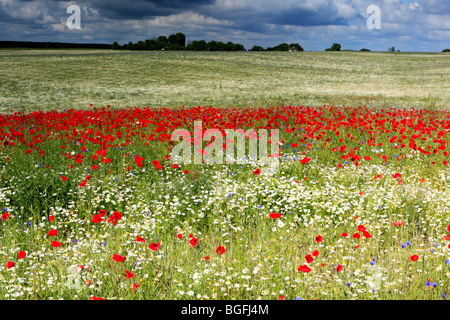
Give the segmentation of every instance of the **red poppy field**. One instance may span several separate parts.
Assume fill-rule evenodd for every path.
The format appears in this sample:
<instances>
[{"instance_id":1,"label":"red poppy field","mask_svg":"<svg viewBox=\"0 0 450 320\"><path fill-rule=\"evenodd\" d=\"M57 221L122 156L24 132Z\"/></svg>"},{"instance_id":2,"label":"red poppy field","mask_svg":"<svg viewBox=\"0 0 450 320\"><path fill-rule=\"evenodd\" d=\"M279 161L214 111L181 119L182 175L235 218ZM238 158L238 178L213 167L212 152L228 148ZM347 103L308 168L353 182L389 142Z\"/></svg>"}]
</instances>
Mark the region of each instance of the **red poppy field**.
<instances>
[{"instance_id":1,"label":"red poppy field","mask_svg":"<svg viewBox=\"0 0 450 320\"><path fill-rule=\"evenodd\" d=\"M213 299L305 299L448 299L450 283L449 152L450 112L410 108L406 109L335 106L312 107L297 105L260 108L219 108L203 106L192 108L114 108L94 105L90 109L24 113L14 112L0 115L0 206L1 212L0 257L0 299ZM171 140L172 131L181 128L194 132L193 121L202 121L202 134L209 129L257 129L278 130L280 143L276 155L280 163L276 171L268 170L267 164L249 157L238 163L208 164L175 164L170 154L177 142ZM193 151L203 154L209 139L191 141ZM225 139L222 146L225 151L230 141Z\"/></svg>"}]
</instances>

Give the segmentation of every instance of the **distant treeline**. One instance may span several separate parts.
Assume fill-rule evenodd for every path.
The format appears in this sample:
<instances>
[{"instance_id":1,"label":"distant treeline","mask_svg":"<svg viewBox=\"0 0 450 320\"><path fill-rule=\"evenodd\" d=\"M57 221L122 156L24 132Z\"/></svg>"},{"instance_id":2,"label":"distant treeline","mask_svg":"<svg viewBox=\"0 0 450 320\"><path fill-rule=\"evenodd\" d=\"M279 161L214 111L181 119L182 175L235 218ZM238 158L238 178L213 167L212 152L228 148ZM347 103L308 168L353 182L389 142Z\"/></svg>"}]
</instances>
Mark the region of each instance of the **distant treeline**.
<instances>
[{"instance_id":1,"label":"distant treeline","mask_svg":"<svg viewBox=\"0 0 450 320\"><path fill-rule=\"evenodd\" d=\"M49 42L38 42L16 41L0 41L0 48L32 48L55 49L65 49L69 48L92 49L110 49L113 47L109 44L88 44L84 43L84 44L71 43Z\"/></svg>"},{"instance_id":2,"label":"distant treeline","mask_svg":"<svg viewBox=\"0 0 450 320\"><path fill-rule=\"evenodd\" d=\"M135 43L130 41L128 44L120 45L116 42L113 43L112 48L116 50L124 49L127 50L179 50L202 51L245 51L244 45L231 42L211 41L207 42L204 40L193 40L186 45L186 36L182 33L171 34L167 37L162 35L156 38L148 39L144 41L139 41Z\"/></svg>"}]
</instances>

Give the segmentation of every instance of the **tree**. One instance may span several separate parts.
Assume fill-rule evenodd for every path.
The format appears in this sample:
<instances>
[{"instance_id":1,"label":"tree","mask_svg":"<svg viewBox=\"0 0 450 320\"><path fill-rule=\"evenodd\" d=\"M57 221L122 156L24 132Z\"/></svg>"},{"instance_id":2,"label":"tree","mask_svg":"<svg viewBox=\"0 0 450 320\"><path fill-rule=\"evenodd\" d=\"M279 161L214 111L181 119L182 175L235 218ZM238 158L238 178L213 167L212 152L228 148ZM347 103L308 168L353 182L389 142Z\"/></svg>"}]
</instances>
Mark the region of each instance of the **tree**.
<instances>
[{"instance_id":1,"label":"tree","mask_svg":"<svg viewBox=\"0 0 450 320\"><path fill-rule=\"evenodd\" d=\"M334 43L331 48L325 49L325 51L341 51L341 45L337 43Z\"/></svg>"},{"instance_id":2,"label":"tree","mask_svg":"<svg viewBox=\"0 0 450 320\"><path fill-rule=\"evenodd\" d=\"M304 51L304 49L297 43L291 43L289 46L289 51Z\"/></svg>"},{"instance_id":3,"label":"tree","mask_svg":"<svg viewBox=\"0 0 450 320\"><path fill-rule=\"evenodd\" d=\"M264 51L264 49L260 46L256 46L256 45L252 47L251 51Z\"/></svg>"},{"instance_id":4,"label":"tree","mask_svg":"<svg viewBox=\"0 0 450 320\"><path fill-rule=\"evenodd\" d=\"M144 44L145 50L151 51L152 50L157 50L157 43L155 39L148 39L146 40L145 40Z\"/></svg>"},{"instance_id":5,"label":"tree","mask_svg":"<svg viewBox=\"0 0 450 320\"><path fill-rule=\"evenodd\" d=\"M170 49L171 48L172 48L176 50L180 50L185 48L186 42L186 38L184 34L182 33L177 33L169 36L169 37L167 40Z\"/></svg>"},{"instance_id":6,"label":"tree","mask_svg":"<svg viewBox=\"0 0 450 320\"><path fill-rule=\"evenodd\" d=\"M121 47L116 41L112 44L112 48L113 50L117 50L121 49Z\"/></svg>"},{"instance_id":7,"label":"tree","mask_svg":"<svg viewBox=\"0 0 450 320\"><path fill-rule=\"evenodd\" d=\"M441 52L450 52L450 49L445 49Z\"/></svg>"},{"instance_id":8,"label":"tree","mask_svg":"<svg viewBox=\"0 0 450 320\"><path fill-rule=\"evenodd\" d=\"M369 52L372 50L364 48L363 48L359 51L364 52Z\"/></svg>"},{"instance_id":9,"label":"tree","mask_svg":"<svg viewBox=\"0 0 450 320\"><path fill-rule=\"evenodd\" d=\"M133 44L130 40L129 42L126 46L125 44L125 49L129 50L133 50Z\"/></svg>"}]
</instances>

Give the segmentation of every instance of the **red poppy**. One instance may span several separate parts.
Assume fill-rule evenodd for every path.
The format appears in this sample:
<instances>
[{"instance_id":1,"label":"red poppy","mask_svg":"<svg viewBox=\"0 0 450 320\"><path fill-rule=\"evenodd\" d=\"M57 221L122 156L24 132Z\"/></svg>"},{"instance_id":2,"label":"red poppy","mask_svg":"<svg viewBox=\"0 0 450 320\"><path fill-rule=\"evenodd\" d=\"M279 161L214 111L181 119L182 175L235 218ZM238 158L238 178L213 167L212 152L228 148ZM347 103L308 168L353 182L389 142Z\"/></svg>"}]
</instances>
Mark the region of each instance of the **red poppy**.
<instances>
[{"instance_id":1,"label":"red poppy","mask_svg":"<svg viewBox=\"0 0 450 320\"><path fill-rule=\"evenodd\" d=\"M160 164L158 160L153 160L152 163L154 166L158 166Z\"/></svg>"},{"instance_id":2,"label":"red poppy","mask_svg":"<svg viewBox=\"0 0 450 320\"><path fill-rule=\"evenodd\" d=\"M55 217L53 216L55 215L50 215L49 217L49 221L52 222L53 222Z\"/></svg>"},{"instance_id":3,"label":"red poppy","mask_svg":"<svg viewBox=\"0 0 450 320\"><path fill-rule=\"evenodd\" d=\"M145 242L145 239L139 236L136 236L136 241L139 242Z\"/></svg>"},{"instance_id":4,"label":"red poppy","mask_svg":"<svg viewBox=\"0 0 450 320\"><path fill-rule=\"evenodd\" d=\"M106 300L104 298L98 297L94 297L94 296L89 299L91 300Z\"/></svg>"},{"instance_id":5,"label":"red poppy","mask_svg":"<svg viewBox=\"0 0 450 320\"><path fill-rule=\"evenodd\" d=\"M180 239L182 239L183 234L182 236L182 234L177 234L177 238Z\"/></svg>"},{"instance_id":6,"label":"red poppy","mask_svg":"<svg viewBox=\"0 0 450 320\"><path fill-rule=\"evenodd\" d=\"M316 250L315 249L312 253L312 256L317 257L319 254L320 253Z\"/></svg>"},{"instance_id":7,"label":"red poppy","mask_svg":"<svg viewBox=\"0 0 450 320\"><path fill-rule=\"evenodd\" d=\"M52 246L56 248L61 246L61 243L57 241L53 241L52 244Z\"/></svg>"},{"instance_id":8,"label":"red poppy","mask_svg":"<svg viewBox=\"0 0 450 320\"><path fill-rule=\"evenodd\" d=\"M450 232L450 223L447 227L447 231Z\"/></svg>"},{"instance_id":9,"label":"red poppy","mask_svg":"<svg viewBox=\"0 0 450 320\"><path fill-rule=\"evenodd\" d=\"M312 256L309 254L305 256L305 259L308 264L312 263L314 260L313 256Z\"/></svg>"},{"instance_id":10,"label":"red poppy","mask_svg":"<svg viewBox=\"0 0 450 320\"><path fill-rule=\"evenodd\" d=\"M179 165L177 164L172 164L171 167L175 169L179 167Z\"/></svg>"},{"instance_id":11,"label":"red poppy","mask_svg":"<svg viewBox=\"0 0 450 320\"><path fill-rule=\"evenodd\" d=\"M308 273L312 270L309 266L305 265L301 265L303 266L299 266L298 270L299 272L301 271L307 273Z\"/></svg>"},{"instance_id":12,"label":"red poppy","mask_svg":"<svg viewBox=\"0 0 450 320\"><path fill-rule=\"evenodd\" d=\"M356 232L351 236L356 239L360 239L360 234L357 232Z\"/></svg>"},{"instance_id":13,"label":"red poppy","mask_svg":"<svg viewBox=\"0 0 450 320\"><path fill-rule=\"evenodd\" d=\"M101 223L99 222L106 220L100 217L102 216L96 214L94 215L93 216L93 217L91 221L94 223Z\"/></svg>"},{"instance_id":14,"label":"red poppy","mask_svg":"<svg viewBox=\"0 0 450 320\"><path fill-rule=\"evenodd\" d=\"M364 226L363 225L359 225L357 229L357 231L365 231L366 230Z\"/></svg>"},{"instance_id":15,"label":"red poppy","mask_svg":"<svg viewBox=\"0 0 450 320\"><path fill-rule=\"evenodd\" d=\"M99 215L103 217L104 216L106 216L107 212L106 210L98 210Z\"/></svg>"},{"instance_id":16,"label":"red poppy","mask_svg":"<svg viewBox=\"0 0 450 320\"><path fill-rule=\"evenodd\" d=\"M318 235L315 239L317 243L319 243L323 241L323 237L320 235Z\"/></svg>"},{"instance_id":17,"label":"red poppy","mask_svg":"<svg viewBox=\"0 0 450 320\"><path fill-rule=\"evenodd\" d=\"M125 257L120 255L114 254L113 259L114 260L118 262L122 262L127 258Z\"/></svg>"},{"instance_id":18,"label":"red poppy","mask_svg":"<svg viewBox=\"0 0 450 320\"><path fill-rule=\"evenodd\" d=\"M197 238L193 237L192 237L189 242L191 247L195 247L196 246L198 241Z\"/></svg>"},{"instance_id":19,"label":"red poppy","mask_svg":"<svg viewBox=\"0 0 450 320\"><path fill-rule=\"evenodd\" d=\"M125 270L125 274L123 275L127 278L125 279L129 279L135 277L135 274L134 274L127 270Z\"/></svg>"},{"instance_id":20,"label":"red poppy","mask_svg":"<svg viewBox=\"0 0 450 320\"><path fill-rule=\"evenodd\" d=\"M11 261L8 261L6 265L7 269L9 269L15 266L15 263Z\"/></svg>"},{"instance_id":21,"label":"red poppy","mask_svg":"<svg viewBox=\"0 0 450 320\"><path fill-rule=\"evenodd\" d=\"M225 252L225 248L223 246L219 246L216 250L216 254L217 252L220 256L221 255Z\"/></svg>"},{"instance_id":22,"label":"red poppy","mask_svg":"<svg viewBox=\"0 0 450 320\"><path fill-rule=\"evenodd\" d=\"M139 287L139 284L135 283L134 285L133 283L132 289L135 290Z\"/></svg>"},{"instance_id":23,"label":"red poppy","mask_svg":"<svg viewBox=\"0 0 450 320\"><path fill-rule=\"evenodd\" d=\"M1 220L5 220L9 218L10 216L11 215L7 212L6 212L1 216Z\"/></svg>"},{"instance_id":24,"label":"red poppy","mask_svg":"<svg viewBox=\"0 0 450 320\"><path fill-rule=\"evenodd\" d=\"M303 164L307 164L311 159L311 158L306 157L302 159L301 162Z\"/></svg>"},{"instance_id":25,"label":"red poppy","mask_svg":"<svg viewBox=\"0 0 450 320\"><path fill-rule=\"evenodd\" d=\"M98 169L98 166L94 164L92 167L93 171L94 170Z\"/></svg>"},{"instance_id":26,"label":"red poppy","mask_svg":"<svg viewBox=\"0 0 450 320\"><path fill-rule=\"evenodd\" d=\"M211 257L208 256L204 257L204 260L209 260L210 258Z\"/></svg>"},{"instance_id":27,"label":"red poppy","mask_svg":"<svg viewBox=\"0 0 450 320\"><path fill-rule=\"evenodd\" d=\"M258 167L257 169L252 172L256 175L259 175L260 174L260 170Z\"/></svg>"},{"instance_id":28,"label":"red poppy","mask_svg":"<svg viewBox=\"0 0 450 320\"><path fill-rule=\"evenodd\" d=\"M57 230L55 229L53 229L49 231L48 234L49 238L51 236L57 236Z\"/></svg>"},{"instance_id":29,"label":"red poppy","mask_svg":"<svg viewBox=\"0 0 450 320\"><path fill-rule=\"evenodd\" d=\"M363 236L366 238L371 238L372 237L368 232L364 230L363 232Z\"/></svg>"},{"instance_id":30,"label":"red poppy","mask_svg":"<svg viewBox=\"0 0 450 320\"><path fill-rule=\"evenodd\" d=\"M338 265L336 269L336 272L339 272L343 270L343 269L342 265Z\"/></svg>"},{"instance_id":31,"label":"red poppy","mask_svg":"<svg viewBox=\"0 0 450 320\"><path fill-rule=\"evenodd\" d=\"M420 258L416 255L412 255L410 258L410 260L415 262L416 261Z\"/></svg>"},{"instance_id":32,"label":"red poppy","mask_svg":"<svg viewBox=\"0 0 450 320\"><path fill-rule=\"evenodd\" d=\"M160 247L161 242L157 242L159 243L151 243L149 246L150 249L154 251L157 251Z\"/></svg>"},{"instance_id":33,"label":"red poppy","mask_svg":"<svg viewBox=\"0 0 450 320\"><path fill-rule=\"evenodd\" d=\"M348 237L349 235L345 232L344 232L340 235L343 237Z\"/></svg>"},{"instance_id":34,"label":"red poppy","mask_svg":"<svg viewBox=\"0 0 450 320\"><path fill-rule=\"evenodd\" d=\"M18 254L18 255L17 259L21 259L26 257L26 252L24 251L20 251Z\"/></svg>"},{"instance_id":35,"label":"red poppy","mask_svg":"<svg viewBox=\"0 0 450 320\"><path fill-rule=\"evenodd\" d=\"M269 217L272 219L279 218L283 215L280 214L271 212L269 215Z\"/></svg>"}]
</instances>

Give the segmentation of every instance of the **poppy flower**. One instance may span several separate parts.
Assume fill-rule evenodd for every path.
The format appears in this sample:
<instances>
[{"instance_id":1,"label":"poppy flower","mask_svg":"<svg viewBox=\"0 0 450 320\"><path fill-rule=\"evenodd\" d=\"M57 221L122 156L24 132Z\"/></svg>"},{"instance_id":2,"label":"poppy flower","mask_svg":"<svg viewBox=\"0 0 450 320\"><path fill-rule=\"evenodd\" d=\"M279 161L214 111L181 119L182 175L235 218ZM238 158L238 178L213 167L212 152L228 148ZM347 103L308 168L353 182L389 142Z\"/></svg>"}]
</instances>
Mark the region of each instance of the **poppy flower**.
<instances>
[{"instance_id":1,"label":"poppy flower","mask_svg":"<svg viewBox=\"0 0 450 320\"><path fill-rule=\"evenodd\" d=\"M175 169L179 167L179 165L177 164L172 164L171 167Z\"/></svg>"},{"instance_id":2,"label":"poppy flower","mask_svg":"<svg viewBox=\"0 0 450 320\"><path fill-rule=\"evenodd\" d=\"M49 217L49 221L52 222L53 222L55 217L53 216L55 215L50 215Z\"/></svg>"},{"instance_id":3,"label":"poppy flower","mask_svg":"<svg viewBox=\"0 0 450 320\"><path fill-rule=\"evenodd\" d=\"M149 246L150 249L154 251L157 251L160 247L161 242L157 242L159 243L151 243Z\"/></svg>"},{"instance_id":4,"label":"poppy flower","mask_svg":"<svg viewBox=\"0 0 450 320\"><path fill-rule=\"evenodd\" d=\"M312 256L317 257L319 254L320 253L316 250L315 249L312 253Z\"/></svg>"},{"instance_id":5,"label":"poppy flower","mask_svg":"<svg viewBox=\"0 0 450 320\"><path fill-rule=\"evenodd\" d=\"M134 285L133 283L132 289L135 290L139 287L139 284L135 283Z\"/></svg>"},{"instance_id":6,"label":"poppy flower","mask_svg":"<svg viewBox=\"0 0 450 320\"><path fill-rule=\"evenodd\" d=\"M309 273L312 269L306 265L301 265L303 266L299 266L298 270L299 272L301 271L307 273Z\"/></svg>"},{"instance_id":7,"label":"poppy flower","mask_svg":"<svg viewBox=\"0 0 450 320\"><path fill-rule=\"evenodd\" d=\"M1 220L5 220L9 218L10 216L11 215L7 212L6 212L1 216Z\"/></svg>"},{"instance_id":8,"label":"poppy flower","mask_svg":"<svg viewBox=\"0 0 450 320\"><path fill-rule=\"evenodd\" d=\"M15 266L15 263L11 261L8 261L6 265L7 269L9 269Z\"/></svg>"},{"instance_id":9,"label":"poppy flower","mask_svg":"<svg viewBox=\"0 0 450 320\"><path fill-rule=\"evenodd\" d=\"M252 172L256 175L259 175L260 174L260 170L258 167L257 169Z\"/></svg>"},{"instance_id":10,"label":"poppy flower","mask_svg":"<svg viewBox=\"0 0 450 320\"><path fill-rule=\"evenodd\" d=\"M124 276L124 278L125 276L127 280L128 279L135 277L135 274L131 273L130 271L126 270Z\"/></svg>"},{"instance_id":11,"label":"poppy flower","mask_svg":"<svg viewBox=\"0 0 450 320\"><path fill-rule=\"evenodd\" d=\"M302 159L301 162L303 164L307 164L311 159L311 158L306 157Z\"/></svg>"},{"instance_id":12,"label":"poppy flower","mask_svg":"<svg viewBox=\"0 0 450 320\"><path fill-rule=\"evenodd\" d=\"M55 229L53 229L49 231L48 234L49 238L51 236L57 236L57 230Z\"/></svg>"},{"instance_id":13,"label":"poppy flower","mask_svg":"<svg viewBox=\"0 0 450 320\"><path fill-rule=\"evenodd\" d=\"M53 241L52 244L52 246L56 248L61 246L61 243L57 241Z\"/></svg>"},{"instance_id":14,"label":"poppy flower","mask_svg":"<svg viewBox=\"0 0 450 320\"><path fill-rule=\"evenodd\" d=\"M93 217L91 221L94 223L101 223L99 222L106 220L100 217L102 216L96 214L94 215L93 216Z\"/></svg>"},{"instance_id":15,"label":"poppy flower","mask_svg":"<svg viewBox=\"0 0 450 320\"><path fill-rule=\"evenodd\" d=\"M447 231L450 232L450 223L447 227Z\"/></svg>"},{"instance_id":16,"label":"poppy flower","mask_svg":"<svg viewBox=\"0 0 450 320\"><path fill-rule=\"evenodd\" d=\"M98 210L99 215L103 217L104 216L106 216L107 211L105 210Z\"/></svg>"},{"instance_id":17,"label":"poppy flower","mask_svg":"<svg viewBox=\"0 0 450 320\"><path fill-rule=\"evenodd\" d=\"M360 234L357 232L356 232L351 236L355 239L360 239Z\"/></svg>"},{"instance_id":18,"label":"poppy flower","mask_svg":"<svg viewBox=\"0 0 450 320\"><path fill-rule=\"evenodd\" d=\"M139 236L136 236L136 241L139 242L145 242L145 239Z\"/></svg>"},{"instance_id":19,"label":"poppy flower","mask_svg":"<svg viewBox=\"0 0 450 320\"><path fill-rule=\"evenodd\" d=\"M120 255L114 254L113 259L114 260L118 262L122 262L127 258L125 257Z\"/></svg>"},{"instance_id":20,"label":"poppy flower","mask_svg":"<svg viewBox=\"0 0 450 320\"><path fill-rule=\"evenodd\" d=\"M371 238L372 237L368 232L364 230L363 232L363 236L366 238Z\"/></svg>"},{"instance_id":21,"label":"poppy flower","mask_svg":"<svg viewBox=\"0 0 450 320\"><path fill-rule=\"evenodd\" d=\"M193 237L192 237L189 242L191 247L195 247L196 246L198 241L197 238Z\"/></svg>"},{"instance_id":22,"label":"poppy flower","mask_svg":"<svg viewBox=\"0 0 450 320\"><path fill-rule=\"evenodd\" d=\"M349 235L345 232L344 232L340 235L343 237L348 237Z\"/></svg>"},{"instance_id":23,"label":"poppy flower","mask_svg":"<svg viewBox=\"0 0 450 320\"><path fill-rule=\"evenodd\" d=\"M183 234L182 236L182 234L177 234L177 238L180 239L182 239Z\"/></svg>"},{"instance_id":24,"label":"poppy flower","mask_svg":"<svg viewBox=\"0 0 450 320\"><path fill-rule=\"evenodd\" d=\"M221 255L225 252L225 248L223 246L219 246L216 250L216 254L217 252L220 256Z\"/></svg>"},{"instance_id":25,"label":"poppy flower","mask_svg":"<svg viewBox=\"0 0 450 320\"><path fill-rule=\"evenodd\" d=\"M343 269L342 265L338 265L336 269L336 272L341 272Z\"/></svg>"},{"instance_id":26,"label":"poppy flower","mask_svg":"<svg viewBox=\"0 0 450 320\"><path fill-rule=\"evenodd\" d=\"M91 300L106 300L104 298L98 297L94 297L94 296L89 299Z\"/></svg>"},{"instance_id":27,"label":"poppy flower","mask_svg":"<svg viewBox=\"0 0 450 320\"><path fill-rule=\"evenodd\" d=\"M22 259L26 257L26 252L24 251L20 251L18 254L17 260L18 259Z\"/></svg>"},{"instance_id":28,"label":"poppy flower","mask_svg":"<svg viewBox=\"0 0 450 320\"><path fill-rule=\"evenodd\" d=\"M305 255L305 259L308 264L312 263L314 260L313 255L312 257L309 253L306 257Z\"/></svg>"},{"instance_id":29,"label":"poppy flower","mask_svg":"<svg viewBox=\"0 0 450 320\"><path fill-rule=\"evenodd\" d=\"M269 215L269 217L272 219L279 218L283 215L280 214L271 212Z\"/></svg>"},{"instance_id":30,"label":"poppy flower","mask_svg":"<svg viewBox=\"0 0 450 320\"><path fill-rule=\"evenodd\" d=\"M204 257L204 260L209 260L210 258L211 257L208 256Z\"/></svg>"},{"instance_id":31,"label":"poppy flower","mask_svg":"<svg viewBox=\"0 0 450 320\"><path fill-rule=\"evenodd\" d=\"M416 255L412 255L410 258L410 260L415 262L416 261L417 261L419 257Z\"/></svg>"},{"instance_id":32,"label":"poppy flower","mask_svg":"<svg viewBox=\"0 0 450 320\"><path fill-rule=\"evenodd\" d=\"M357 231L365 231L366 230L364 226L363 225L359 225L357 229Z\"/></svg>"},{"instance_id":33,"label":"poppy flower","mask_svg":"<svg viewBox=\"0 0 450 320\"><path fill-rule=\"evenodd\" d=\"M318 235L315 239L317 243L319 243L323 241L323 237L320 235Z\"/></svg>"}]
</instances>

